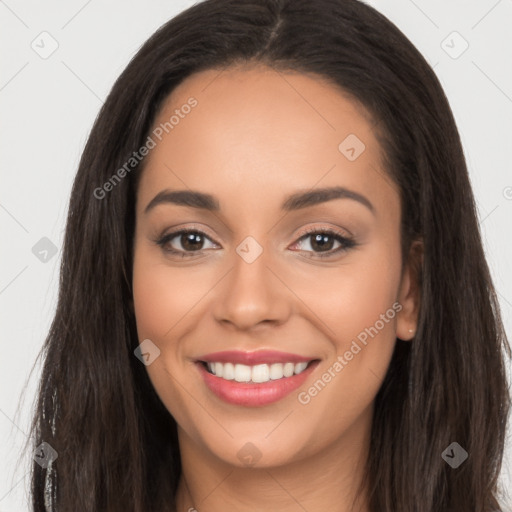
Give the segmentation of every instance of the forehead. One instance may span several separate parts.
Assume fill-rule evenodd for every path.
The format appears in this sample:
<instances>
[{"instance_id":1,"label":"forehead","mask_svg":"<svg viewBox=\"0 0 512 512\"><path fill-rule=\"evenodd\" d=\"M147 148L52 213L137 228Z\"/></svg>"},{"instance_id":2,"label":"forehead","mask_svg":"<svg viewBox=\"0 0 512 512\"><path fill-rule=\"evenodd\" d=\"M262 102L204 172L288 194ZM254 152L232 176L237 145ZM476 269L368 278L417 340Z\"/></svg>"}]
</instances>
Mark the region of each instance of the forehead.
<instances>
[{"instance_id":1,"label":"forehead","mask_svg":"<svg viewBox=\"0 0 512 512\"><path fill-rule=\"evenodd\" d=\"M141 195L157 194L162 188L195 188L232 198L243 195L243 188L251 187L245 202L279 200L291 190L340 185L385 196L396 195L396 189L382 167L381 149L373 130L373 122L363 107L334 85L316 75L278 71L262 65L206 70L192 75L183 81L165 101L154 123L152 133L158 133L159 137L152 136L156 144L148 156L140 185ZM194 108L186 107L196 101Z\"/></svg>"}]
</instances>

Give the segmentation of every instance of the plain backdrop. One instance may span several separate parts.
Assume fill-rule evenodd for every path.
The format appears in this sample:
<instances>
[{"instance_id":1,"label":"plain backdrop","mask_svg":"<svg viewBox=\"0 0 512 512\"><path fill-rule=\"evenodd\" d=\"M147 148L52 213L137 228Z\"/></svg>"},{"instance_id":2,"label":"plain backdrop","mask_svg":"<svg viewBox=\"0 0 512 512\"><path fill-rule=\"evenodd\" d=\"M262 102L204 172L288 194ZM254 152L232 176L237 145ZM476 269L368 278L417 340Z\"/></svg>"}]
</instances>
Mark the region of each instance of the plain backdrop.
<instances>
[{"instance_id":1,"label":"plain backdrop","mask_svg":"<svg viewBox=\"0 0 512 512\"><path fill-rule=\"evenodd\" d=\"M93 122L114 81L140 46L160 26L194 1L84 0L38 2L34 0L0 0L0 39L4 54L0 64L1 154L0 222L2 244L0 274L0 299L2 348L0 358L0 512L28 511L28 465L32 454L25 454L25 465L16 466L21 446L26 438L40 368L37 364L29 380L29 374L49 328L56 304L61 248L70 189L81 153ZM389 18L406 34L434 68L448 97L459 128L476 197L486 252L498 292L508 336L512 337L512 276L511 259L512 177L510 153L512 118L512 0L373 0L368 2ZM502 477L503 488L512 489L512 441L509 437ZM20 401L25 386L24 402Z\"/></svg>"}]
</instances>

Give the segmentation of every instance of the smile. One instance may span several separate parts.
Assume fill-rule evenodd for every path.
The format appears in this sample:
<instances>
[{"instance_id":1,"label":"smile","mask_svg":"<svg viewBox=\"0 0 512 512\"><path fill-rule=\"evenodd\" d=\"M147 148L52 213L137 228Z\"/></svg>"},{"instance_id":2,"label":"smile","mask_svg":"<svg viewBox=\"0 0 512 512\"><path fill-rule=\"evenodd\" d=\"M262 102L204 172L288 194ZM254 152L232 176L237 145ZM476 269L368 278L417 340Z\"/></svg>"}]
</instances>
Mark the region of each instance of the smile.
<instances>
[{"instance_id":1,"label":"smile","mask_svg":"<svg viewBox=\"0 0 512 512\"><path fill-rule=\"evenodd\" d=\"M195 362L206 388L223 401L231 404L249 407L261 407L279 401L291 393L302 385L319 363L319 359L312 359L292 354L270 351L246 352L240 351L227 351L203 356Z\"/></svg>"}]
</instances>

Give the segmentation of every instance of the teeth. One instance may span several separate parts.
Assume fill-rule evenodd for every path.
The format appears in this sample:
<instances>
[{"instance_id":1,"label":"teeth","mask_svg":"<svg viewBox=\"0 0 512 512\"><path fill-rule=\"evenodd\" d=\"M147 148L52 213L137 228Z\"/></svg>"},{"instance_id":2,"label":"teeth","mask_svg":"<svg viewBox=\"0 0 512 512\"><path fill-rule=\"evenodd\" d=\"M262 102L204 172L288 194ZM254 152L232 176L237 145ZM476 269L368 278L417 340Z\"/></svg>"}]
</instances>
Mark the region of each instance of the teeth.
<instances>
[{"instance_id":1,"label":"teeth","mask_svg":"<svg viewBox=\"0 0 512 512\"><path fill-rule=\"evenodd\" d=\"M234 364L230 363L225 363L223 366L223 378L227 380L234 380L235 376Z\"/></svg>"},{"instance_id":2,"label":"teeth","mask_svg":"<svg viewBox=\"0 0 512 512\"><path fill-rule=\"evenodd\" d=\"M294 363L285 363L283 369L284 378L285 377L289 377L293 375L295 366Z\"/></svg>"},{"instance_id":3,"label":"teeth","mask_svg":"<svg viewBox=\"0 0 512 512\"><path fill-rule=\"evenodd\" d=\"M308 363L302 362L300 363L295 364L295 366L294 370L295 374L299 374L300 373L306 369Z\"/></svg>"},{"instance_id":4,"label":"teeth","mask_svg":"<svg viewBox=\"0 0 512 512\"><path fill-rule=\"evenodd\" d=\"M215 375L217 375L219 377L223 377L223 364L218 362L216 362L215 365Z\"/></svg>"},{"instance_id":5,"label":"teeth","mask_svg":"<svg viewBox=\"0 0 512 512\"><path fill-rule=\"evenodd\" d=\"M251 367L249 366L244 365L240 364L236 364L234 368L234 380L238 382L249 382L251 379Z\"/></svg>"},{"instance_id":6,"label":"teeth","mask_svg":"<svg viewBox=\"0 0 512 512\"><path fill-rule=\"evenodd\" d=\"M294 363L290 362L286 363L262 364L251 366L240 364L213 362L207 362L207 368L211 373L226 380L234 380L237 382L244 382L263 383L272 380L276 380L289 377L302 373L308 366L308 362Z\"/></svg>"},{"instance_id":7,"label":"teeth","mask_svg":"<svg viewBox=\"0 0 512 512\"><path fill-rule=\"evenodd\" d=\"M251 380L256 383L261 383L266 382L270 380L270 376L269 365L265 364L261 364L252 367L252 374Z\"/></svg>"},{"instance_id":8,"label":"teeth","mask_svg":"<svg viewBox=\"0 0 512 512\"><path fill-rule=\"evenodd\" d=\"M269 374L270 379L275 380L282 378L284 374L283 368L282 364L277 363L271 365L269 370L270 376Z\"/></svg>"}]
</instances>

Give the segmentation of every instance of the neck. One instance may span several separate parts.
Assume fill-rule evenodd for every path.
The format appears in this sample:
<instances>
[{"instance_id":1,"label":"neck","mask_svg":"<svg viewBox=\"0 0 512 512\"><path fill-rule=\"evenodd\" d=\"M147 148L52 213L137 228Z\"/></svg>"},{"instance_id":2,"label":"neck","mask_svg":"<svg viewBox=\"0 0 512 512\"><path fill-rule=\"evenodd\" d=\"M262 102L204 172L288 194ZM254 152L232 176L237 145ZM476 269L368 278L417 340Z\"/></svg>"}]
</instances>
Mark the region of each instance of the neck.
<instances>
[{"instance_id":1,"label":"neck","mask_svg":"<svg viewBox=\"0 0 512 512\"><path fill-rule=\"evenodd\" d=\"M224 512L229 504L229 509L244 512L260 512L271 510L279 510L283 512L295 512L299 510L314 512L329 510L340 512L369 512L366 493L357 494L363 477L370 439L371 410L336 441L313 455L278 467L240 467L225 463L197 444L178 427L182 465L182 472L176 497L176 512Z\"/></svg>"}]
</instances>

